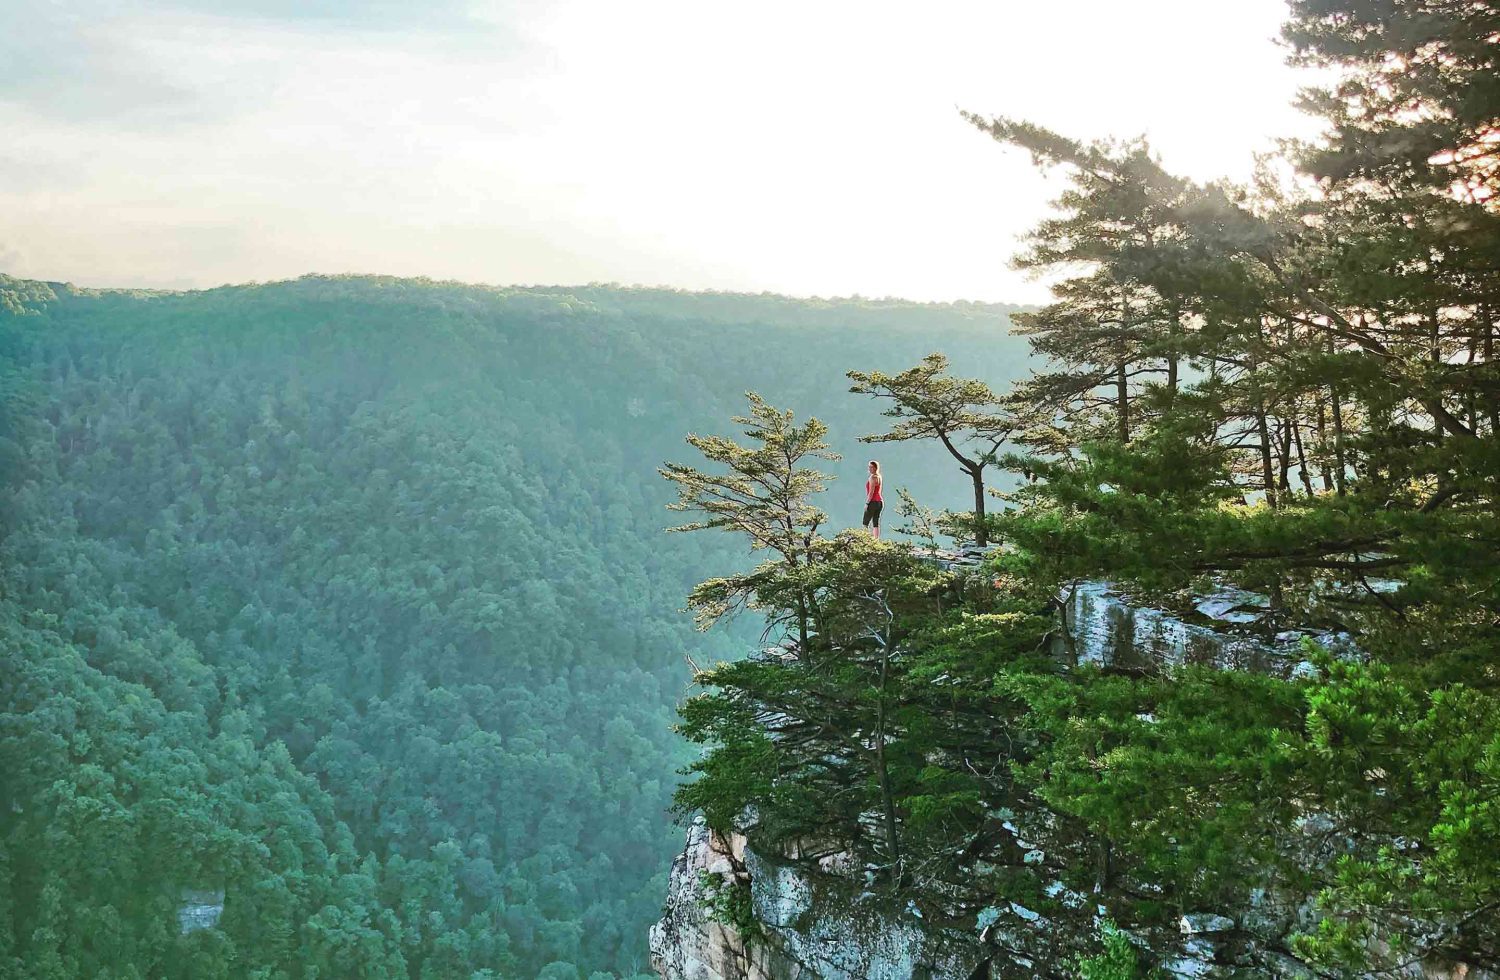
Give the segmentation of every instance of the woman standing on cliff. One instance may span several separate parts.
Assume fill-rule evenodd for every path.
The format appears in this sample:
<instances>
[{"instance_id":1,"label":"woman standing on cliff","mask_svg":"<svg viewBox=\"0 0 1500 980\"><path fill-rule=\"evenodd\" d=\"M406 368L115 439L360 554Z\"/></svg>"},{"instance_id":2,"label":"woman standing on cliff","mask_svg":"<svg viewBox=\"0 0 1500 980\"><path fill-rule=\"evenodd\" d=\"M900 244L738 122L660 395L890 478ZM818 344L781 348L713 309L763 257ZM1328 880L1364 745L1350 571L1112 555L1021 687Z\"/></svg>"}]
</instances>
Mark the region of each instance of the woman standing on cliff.
<instances>
[{"instance_id":1,"label":"woman standing on cliff","mask_svg":"<svg viewBox=\"0 0 1500 980\"><path fill-rule=\"evenodd\" d=\"M879 539L880 517L883 506L882 488L883 480L879 463L873 460L868 463L869 475L866 482L866 496L867 500L863 518L863 526L872 528L872 533L875 538Z\"/></svg>"}]
</instances>

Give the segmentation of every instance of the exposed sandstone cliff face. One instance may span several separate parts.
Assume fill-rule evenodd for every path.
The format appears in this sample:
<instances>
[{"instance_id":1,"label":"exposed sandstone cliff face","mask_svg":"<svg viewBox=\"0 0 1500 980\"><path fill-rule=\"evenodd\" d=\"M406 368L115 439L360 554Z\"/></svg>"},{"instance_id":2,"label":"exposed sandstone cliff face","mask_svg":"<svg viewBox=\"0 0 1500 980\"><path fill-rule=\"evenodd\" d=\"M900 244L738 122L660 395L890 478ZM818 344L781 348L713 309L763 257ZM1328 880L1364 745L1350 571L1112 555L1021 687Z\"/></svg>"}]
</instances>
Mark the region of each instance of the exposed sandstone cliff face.
<instances>
[{"instance_id":1,"label":"exposed sandstone cliff face","mask_svg":"<svg viewBox=\"0 0 1500 980\"><path fill-rule=\"evenodd\" d=\"M650 930L649 944L653 967L660 976L690 980L751 980L792 974L769 968L758 950L752 951L744 936L732 924L714 921L709 905L711 888L749 884L749 877L743 866L745 838L735 834L730 841L708 829L701 816L690 827L683 853L674 861L663 916Z\"/></svg>"},{"instance_id":2,"label":"exposed sandstone cliff face","mask_svg":"<svg viewBox=\"0 0 1500 980\"><path fill-rule=\"evenodd\" d=\"M650 931L651 966L665 980L993 980L997 978L1071 978L1074 955L1096 949L1093 917L1054 921L1012 902L985 910L970 932L931 928L917 916L859 901L820 902L819 884L786 863L767 860L748 847L743 834L715 834L700 819L689 828L685 849L674 863L663 917ZM1311 980L1322 977L1289 954L1285 940L1291 932L1311 925L1314 911L1308 898L1265 888L1252 888L1235 908L1184 914L1171 929L1132 935L1154 957L1167 977L1213 980L1276 978ZM1418 961L1379 977L1413 980L1498 980L1499 974L1465 964L1436 960ZM724 888L748 888L755 925L750 936L730 922L716 920L714 895ZM1089 898L1075 894L1071 902L1087 912Z\"/></svg>"},{"instance_id":3,"label":"exposed sandstone cliff face","mask_svg":"<svg viewBox=\"0 0 1500 980\"><path fill-rule=\"evenodd\" d=\"M651 930L650 941L653 969L669 980L812 980L816 978L867 978L871 980L906 980L913 977L967 977L989 954L982 946L958 935L926 930L916 917L896 915L857 902L837 910L816 907L816 888L796 870L771 863L747 848L743 834L720 835L708 829L700 819L689 829L685 850L673 864L664 916ZM719 889L749 886L756 931L748 936L729 922L715 921L712 894Z\"/></svg>"},{"instance_id":4,"label":"exposed sandstone cliff face","mask_svg":"<svg viewBox=\"0 0 1500 980\"><path fill-rule=\"evenodd\" d=\"M690 828L684 853L674 862L664 916L651 930L652 967L667 980L877 980L1066 977L1074 953L1092 947L1093 932L1048 919L1014 902L986 910L967 932L932 929L913 913L879 909L861 902L820 902L819 885L788 865L768 861L747 847L744 835L717 835L699 821ZM1177 977L1313 976L1288 957L1260 948L1253 957L1239 956L1240 964L1214 962L1228 954L1240 924L1227 916L1206 913L1183 917L1179 933L1140 938L1166 957L1168 974ZM715 920L713 896L719 889L749 886L755 925L749 936L731 923ZM1256 907L1274 918L1271 902L1262 896Z\"/></svg>"},{"instance_id":5,"label":"exposed sandstone cliff face","mask_svg":"<svg viewBox=\"0 0 1500 980\"><path fill-rule=\"evenodd\" d=\"M1050 893L1078 914L1052 920L1011 901L984 910L966 929L934 927L909 910L879 908L873 895L859 895L860 869L839 867L839 855L821 860L815 874L799 868L796 861L758 855L742 834L715 834L699 819L689 829L684 851L673 864L664 916L650 931L652 966L666 980L905 980L991 980L995 978L1072 977L1075 956L1097 950L1097 908L1089 895ZM1070 639L1062 653L1077 662L1152 661L1166 667L1188 661L1292 675L1302 668L1299 635L1288 633L1268 642L1247 633L1221 632L1153 610L1135 608L1102 583L1087 583L1065 598ZM1309 896L1289 893L1267 882L1248 886L1243 900L1231 908L1198 910L1181 917L1173 928L1131 934L1171 978L1321 978L1289 953L1289 935L1313 925L1316 913ZM1458 962L1418 961L1380 976L1416 980L1500 980L1499 974ZM1225 593L1199 603L1201 618L1232 624L1255 619L1254 596ZM1321 819L1313 813L1288 831L1313 861L1327 843ZM725 914L724 890L748 889L741 916ZM1320 643L1335 647L1347 644L1347 637L1317 636ZM829 883L837 881L839 895L828 901ZM735 923L747 911L754 923Z\"/></svg>"}]
</instances>

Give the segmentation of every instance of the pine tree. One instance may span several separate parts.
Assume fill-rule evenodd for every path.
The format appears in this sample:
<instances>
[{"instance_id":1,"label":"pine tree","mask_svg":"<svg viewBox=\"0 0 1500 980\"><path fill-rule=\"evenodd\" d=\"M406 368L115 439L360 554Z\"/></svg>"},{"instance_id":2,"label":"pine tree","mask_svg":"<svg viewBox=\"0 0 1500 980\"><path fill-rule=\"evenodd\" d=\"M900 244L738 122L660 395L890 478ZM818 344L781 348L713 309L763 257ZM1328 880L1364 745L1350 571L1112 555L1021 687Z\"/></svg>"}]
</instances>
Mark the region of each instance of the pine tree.
<instances>
[{"instance_id":1,"label":"pine tree","mask_svg":"<svg viewBox=\"0 0 1500 980\"><path fill-rule=\"evenodd\" d=\"M825 441L827 427L815 417L798 426L791 411L777 410L751 391L748 415L734 417L750 444L744 445L728 437L689 435L686 441L723 472L711 473L683 464L666 462L658 472L677 486L679 497L668 509L701 514L702 518L676 527L672 531L720 529L744 535L753 552L768 550L777 555L776 561L747 573L709 580L695 589L689 601L705 628L737 608L755 604L759 595L778 587L789 573L793 575L812 563L827 514L812 502L812 496L824 490L828 476L803 464L810 460L838 460ZM793 607L800 647L807 649L812 598L806 589L797 588Z\"/></svg>"},{"instance_id":2,"label":"pine tree","mask_svg":"<svg viewBox=\"0 0 1500 980\"><path fill-rule=\"evenodd\" d=\"M1017 401L1045 408L1077 433L1078 441L1108 434L1127 444L1141 424L1135 404L1150 380L1158 379L1169 405L1181 382L1182 364L1190 349L1189 318L1183 295L1190 283L1176 275L1174 258L1186 241L1175 215L1193 185L1164 171L1143 140L1125 144L1077 142L1032 124L965 113L966 119L996 140L1026 150L1039 167L1064 169L1070 177L1070 186L1055 203L1061 216L1041 222L1028 237L1028 248L1014 260L1018 268L1030 270L1084 269L1080 274L1054 288L1055 302L1033 313L1018 314L1014 319L1052 369L1036 374L1011 397Z\"/></svg>"},{"instance_id":3,"label":"pine tree","mask_svg":"<svg viewBox=\"0 0 1500 980\"><path fill-rule=\"evenodd\" d=\"M888 432L860 437L863 443L881 443L925 439L937 439L971 481L974 503L972 529L976 543L981 547L988 545L990 533L986 518L985 469L997 462L1000 450L1018 425L1017 417L1008 411L988 385L981 380L956 378L948 375L948 358L939 352L926 356L920 364L892 376L878 371L850 371L851 393L864 394L892 402L881 414L894 420Z\"/></svg>"}]
</instances>

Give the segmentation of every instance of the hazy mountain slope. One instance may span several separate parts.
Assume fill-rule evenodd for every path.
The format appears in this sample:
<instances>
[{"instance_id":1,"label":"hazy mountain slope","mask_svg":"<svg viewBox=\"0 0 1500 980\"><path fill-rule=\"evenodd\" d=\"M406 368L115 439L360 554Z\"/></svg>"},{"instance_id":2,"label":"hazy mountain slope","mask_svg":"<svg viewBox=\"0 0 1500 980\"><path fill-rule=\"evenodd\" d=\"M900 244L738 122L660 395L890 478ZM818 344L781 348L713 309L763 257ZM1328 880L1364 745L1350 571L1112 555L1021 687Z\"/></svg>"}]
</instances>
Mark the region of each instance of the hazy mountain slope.
<instances>
[{"instance_id":1,"label":"hazy mountain slope","mask_svg":"<svg viewBox=\"0 0 1500 980\"><path fill-rule=\"evenodd\" d=\"M657 912L677 834L663 811L685 751L668 729L686 678L685 653L700 661L738 655L734 640L695 634L677 609L704 568L735 559L714 540L661 534L669 492L653 470L664 457L684 458L682 433L720 428L746 389L824 416L846 458L829 504L842 524L857 520L864 448L854 438L880 425L876 407L844 393L846 368L899 368L935 348L995 382L1019 372L1024 344L1006 336L1004 309L590 288L508 290L379 278L322 278L175 294L90 291L0 278L0 351L4 382L0 703L0 915L0 971L39 976L334 976L577 975L644 970L644 930ZM893 486L909 485L929 503L961 505L966 486L931 449L881 449ZM221 888L227 893L220 929L176 935L181 888Z\"/></svg>"}]
</instances>

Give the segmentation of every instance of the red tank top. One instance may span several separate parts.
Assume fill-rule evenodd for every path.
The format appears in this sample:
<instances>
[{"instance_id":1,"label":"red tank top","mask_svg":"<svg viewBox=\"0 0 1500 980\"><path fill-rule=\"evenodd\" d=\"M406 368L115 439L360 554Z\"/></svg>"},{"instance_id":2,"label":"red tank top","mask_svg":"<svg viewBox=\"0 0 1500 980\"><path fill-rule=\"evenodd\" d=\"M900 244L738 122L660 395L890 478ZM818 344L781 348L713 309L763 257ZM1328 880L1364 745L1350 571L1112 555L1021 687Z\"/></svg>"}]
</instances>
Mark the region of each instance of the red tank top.
<instances>
[{"instance_id":1,"label":"red tank top","mask_svg":"<svg viewBox=\"0 0 1500 980\"><path fill-rule=\"evenodd\" d=\"M868 479L866 483L867 501L874 501L883 502L881 491L881 484L876 482L873 477Z\"/></svg>"}]
</instances>

